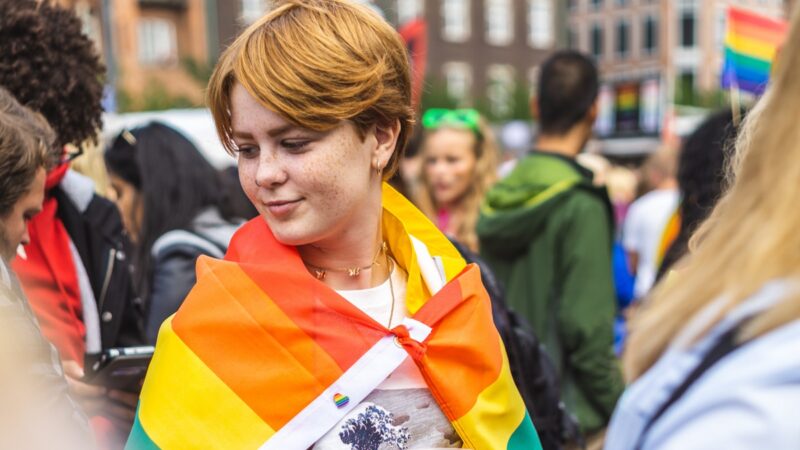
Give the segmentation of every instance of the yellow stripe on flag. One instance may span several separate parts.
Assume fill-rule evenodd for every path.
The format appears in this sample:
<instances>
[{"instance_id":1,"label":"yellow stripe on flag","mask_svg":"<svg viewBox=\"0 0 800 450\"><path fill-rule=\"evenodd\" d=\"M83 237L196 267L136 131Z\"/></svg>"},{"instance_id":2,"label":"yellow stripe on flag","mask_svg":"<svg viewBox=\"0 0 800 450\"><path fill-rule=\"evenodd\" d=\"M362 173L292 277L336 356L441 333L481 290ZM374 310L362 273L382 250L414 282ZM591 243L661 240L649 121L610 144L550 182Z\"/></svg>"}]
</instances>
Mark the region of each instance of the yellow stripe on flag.
<instances>
[{"instance_id":1,"label":"yellow stripe on flag","mask_svg":"<svg viewBox=\"0 0 800 450\"><path fill-rule=\"evenodd\" d=\"M139 419L148 436L162 449L217 448L258 448L275 432L208 368L191 351L172 330L171 317L162 325L158 339L158 349L149 368L147 376L150 382L145 384L140 400Z\"/></svg>"},{"instance_id":2,"label":"yellow stripe on flag","mask_svg":"<svg viewBox=\"0 0 800 450\"><path fill-rule=\"evenodd\" d=\"M771 61L774 57L777 50L776 44L731 33L728 33L726 37L726 46L740 54L744 54L750 57L760 59L766 61Z\"/></svg>"},{"instance_id":3,"label":"yellow stripe on flag","mask_svg":"<svg viewBox=\"0 0 800 450\"><path fill-rule=\"evenodd\" d=\"M508 358L504 347L500 345L502 352L502 367L498 378L478 395L477 401L470 411L453 423L457 432L461 429L469 430L469 436L480 437L481 441L464 442L464 448L485 449L506 449L510 439L522 422L526 414L526 409L523 401L515 386L510 370Z\"/></svg>"}]
</instances>

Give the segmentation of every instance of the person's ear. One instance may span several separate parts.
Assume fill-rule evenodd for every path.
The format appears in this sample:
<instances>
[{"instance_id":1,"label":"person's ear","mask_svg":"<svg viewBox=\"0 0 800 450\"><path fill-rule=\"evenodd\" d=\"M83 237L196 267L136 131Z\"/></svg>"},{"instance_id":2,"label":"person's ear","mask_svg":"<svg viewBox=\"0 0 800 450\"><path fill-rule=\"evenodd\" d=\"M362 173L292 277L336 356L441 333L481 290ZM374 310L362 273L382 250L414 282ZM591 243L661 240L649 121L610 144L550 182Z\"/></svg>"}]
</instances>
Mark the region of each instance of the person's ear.
<instances>
[{"instance_id":1,"label":"person's ear","mask_svg":"<svg viewBox=\"0 0 800 450\"><path fill-rule=\"evenodd\" d=\"M379 123L374 126L374 133L376 144L372 157L373 167L376 171L383 170L388 164L395 150L401 129L400 119L395 120L384 124Z\"/></svg>"},{"instance_id":2,"label":"person's ear","mask_svg":"<svg viewBox=\"0 0 800 450\"><path fill-rule=\"evenodd\" d=\"M591 124L593 125L596 121L599 113L599 99L594 101L594 102L587 113L587 121Z\"/></svg>"},{"instance_id":3,"label":"person's ear","mask_svg":"<svg viewBox=\"0 0 800 450\"><path fill-rule=\"evenodd\" d=\"M532 96L530 99L529 103L529 107L531 114L532 119L538 122L539 118L540 109L539 108L538 99L536 96Z\"/></svg>"}]
</instances>

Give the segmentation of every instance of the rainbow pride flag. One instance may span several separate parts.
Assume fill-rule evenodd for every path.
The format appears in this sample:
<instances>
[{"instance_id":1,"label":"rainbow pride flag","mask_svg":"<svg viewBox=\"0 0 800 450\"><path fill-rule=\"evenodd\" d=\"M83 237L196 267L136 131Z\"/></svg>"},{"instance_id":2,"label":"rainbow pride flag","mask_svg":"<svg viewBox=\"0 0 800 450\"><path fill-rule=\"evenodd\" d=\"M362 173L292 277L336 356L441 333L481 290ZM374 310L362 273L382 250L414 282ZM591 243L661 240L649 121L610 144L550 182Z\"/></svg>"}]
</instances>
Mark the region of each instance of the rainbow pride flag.
<instances>
[{"instance_id":1,"label":"rainbow pride flag","mask_svg":"<svg viewBox=\"0 0 800 450\"><path fill-rule=\"evenodd\" d=\"M197 263L198 281L177 313L162 325L155 352L140 398L136 419L126 449L187 449L194 448L307 450L349 410L355 407L409 355L421 372L431 394L467 448L479 450L541 450L539 439L511 376L507 355L492 320L490 302L476 265L467 265L446 238L415 207L385 184L383 224L384 237L396 262L408 274L406 302L410 316L390 330L375 321L307 272L295 248L279 244L260 217L243 226L233 238L225 261L202 257ZM438 274L439 285L431 281L431 268Z\"/></svg>"},{"instance_id":2,"label":"rainbow pride flag","mask_svg":"<svg viewBox=\"0 0 800 450\"><path fill-rule=\"evenodd\" d=\"M725 47L725 56L722 75L722 88L727 89L735 88L758 95L764 92L770 75L772 62L787 33L788 25L786 21L766 17L740 8L730 7L728 11Z\"/></svg>"}]
</instances>

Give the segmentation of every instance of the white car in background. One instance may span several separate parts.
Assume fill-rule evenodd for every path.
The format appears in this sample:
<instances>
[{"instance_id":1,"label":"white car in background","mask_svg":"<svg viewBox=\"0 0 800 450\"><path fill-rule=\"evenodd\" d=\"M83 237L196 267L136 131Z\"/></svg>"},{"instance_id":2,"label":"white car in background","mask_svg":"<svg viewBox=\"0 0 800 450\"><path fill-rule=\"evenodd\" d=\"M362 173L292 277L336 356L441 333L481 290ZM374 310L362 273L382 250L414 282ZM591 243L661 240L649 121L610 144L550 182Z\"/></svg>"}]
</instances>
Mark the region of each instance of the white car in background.
<instances>
[{"instance_id":1,"label":"white car in background","mask_svg":"<svg viewBox=\"0 0 800 450\"><path fill-rule=\"evenodd\" d=\"M160 111L152 111L117 114L105 114L103 118L103 125L102 139L106 146L121 130L135 128L153 121L158 121L174 128L183 134L196 145L201 152L214 167L219 170L236 164L235 158L227 153L219 140L210 111L204 108L196 109L180 109Z\"/></svg>"}]
</instances>

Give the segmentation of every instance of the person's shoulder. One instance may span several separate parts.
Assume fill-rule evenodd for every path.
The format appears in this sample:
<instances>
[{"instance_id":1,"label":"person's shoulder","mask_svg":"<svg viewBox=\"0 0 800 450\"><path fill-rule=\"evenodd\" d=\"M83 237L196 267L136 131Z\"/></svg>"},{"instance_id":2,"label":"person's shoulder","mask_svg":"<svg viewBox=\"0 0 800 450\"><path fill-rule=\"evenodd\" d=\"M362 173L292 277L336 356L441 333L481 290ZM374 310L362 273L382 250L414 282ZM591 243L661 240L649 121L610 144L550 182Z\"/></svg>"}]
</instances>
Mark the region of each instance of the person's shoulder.
<instances>
[{"instance_id":1,"label":"person's shoulder","mask_svg":"<svg viewBox=\"0 0 800 450\"><path fill-rule=\"evenodd\" d=\"M572 215L576 215L580 217L588 215L593 216L605 217L610 212L607 197L604 197L603 188L585 185L578 185L563 193L564 199L560 209L568 212Z\"/></svg>"},{"instance_id":2,"label":"person's shoulder","mask_svg":"<svg viewBox=\"0 0 800 450\"><path fill-rule=\"evenodd\" d=\"M151 249L151 254L155 257L157 261L163 261L176 258L181 259L189 258L194 259L201 255L208 255L218 259L224 258L224 250L217 244L195 233L185 230L178 229L169 231L158 238L154 243Z\"/></svg>"}]
</instances>

